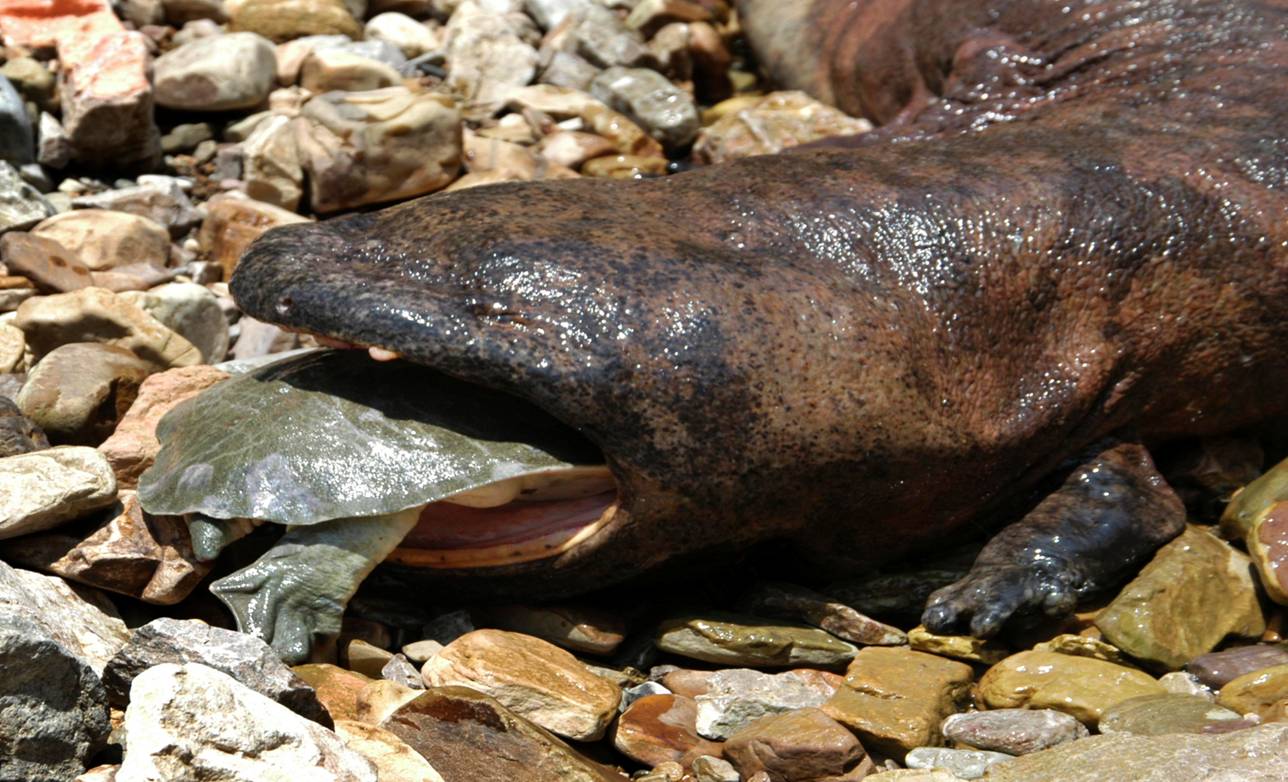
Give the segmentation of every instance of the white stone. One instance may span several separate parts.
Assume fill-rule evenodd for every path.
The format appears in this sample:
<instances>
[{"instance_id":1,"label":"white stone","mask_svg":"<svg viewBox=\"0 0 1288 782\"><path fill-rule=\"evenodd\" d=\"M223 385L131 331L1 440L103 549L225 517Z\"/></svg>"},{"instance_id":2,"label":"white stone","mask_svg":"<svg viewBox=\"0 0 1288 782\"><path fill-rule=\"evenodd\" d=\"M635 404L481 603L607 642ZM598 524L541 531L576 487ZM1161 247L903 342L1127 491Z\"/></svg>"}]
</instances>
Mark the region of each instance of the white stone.
<instances>
[{"instance_id":1,"label":"white stone","mask_svg":"<svg viewBox=\"0 0 1288 782\"><path fill-rule=\"evenodd\" d=\"M203 363L212 364L224 360L229 346L228 323L216 296L205 287L194 283L170 283L142 292L127 292L118 295L146 312L190 342L200 351Z\"/></svg>"},{"instance_id":2,"label":"white stone","mask_svg":"<svg viewBox=\"0 0 1288 782\"><path fill-rule=\"evenodd\" d=\"M303 171L300 165L296 135L296 119L280 114L273 114L260 121L242 144L244 158L243 173L247 194L252 198L293 212L297 209L303 192Z\"/></svg>"},{"instance_id":3,"label":"white stone","mask_svg":"<svg viewBox=\"0 0 1288 782\"><path fill-rule=\"evenodd\" d=\"M347 91L373 90L396 85L401 82L401 77L397 70L385 63L342 49L322 46L315 49L305 58L300 73L300 86L314 93L322 93L334 90Z\"/></svg>"},{"instance_id":4,"label":"white stone","mask_svg":"<svg viewBox=\"0 0 1288 782\"><path fill-rule=\"evenodd\" d=\"M530 84L535 76L539 57L536 49L524 41L507 18L484 12L472 0L468 0L457 9L447 25L448 43L447 61L449 65L447 83L465 102L467 114L474 116L488 116L505 101L513 88Z\"/></svg>"},{"instance_id":5,"label":"white stone","mask_svg":"<svg viewBox=\"0 0 1288 782\"><path fill-rule=\"evenodd\" d=\"M171 108L201 111L221 111L252 108L264 102L274 85L277 63L273 44L262 36L248 32L234 32L217 37L199 38L172 50L158 58L154 64L154 86L156 103Z\"/></svg>"},{"instance_id":6,"label":"white stone","mask_svg":"<svg viewBox=\"0 0 1288 782\"><path fill-rule=\"evenodd\" d=\"M395 12L387 12L376 15L366 22L365 33L367 40L385 41L395 46L409 59L439 48L442 44L439 34L435 29L404 14Z\"/></svg>"},{"instance_id":7,"label":"white stone","mask_svg":"<svg viewBox=\"0 0 1288 782\"><path fill-rule=\"evenodd\" d=\"M70 653L87 664L96 676L101 676L108 661L124 647L130 633L111 602L98 590L82 586L74 589L61 578L19 569L0 562L0 606L26 617L41 627Z\"/></svg>"},{"instance_id":8,"label":"white stone","mask_svg":"<svg viewBox=\"0 0 1288 782\"><path fill-rule=\"evenodd\" d=\"M94 272L137 263L146 263L163 268L169 259L169 234L163 226L147 218L124 212L101 209L78 209L51 216L32 229L32 233L58 242L77 257L80 262Z\"/></svg>"},{"instance_id":9,"label":"white stone","mask_svg":"<svg viewBox=\"0 0 1288 782\"><path fill-rule=\"evenodd\" d=\"M65 446L0 458L0 540L49 529L81 517L94 510L112 504L116 497L116 480L106 459L96 449L80 446Z\"/></svg>"},{"instance_id":10,"label":"white stone","mask_svg":"<svg viewBox=\"0 0 1288 782\"><path fill-rule=\"evenodd\" d=\"M712 674L708 681L708 691L695 697L698 706L696 724L697 732L708 739L724 740L758 719L799 709L820 706L832 697L835 690L816 679L805 679L790 671L779 674L768 674L748 669L725 669Z\"/></svg>"}]
</instances>

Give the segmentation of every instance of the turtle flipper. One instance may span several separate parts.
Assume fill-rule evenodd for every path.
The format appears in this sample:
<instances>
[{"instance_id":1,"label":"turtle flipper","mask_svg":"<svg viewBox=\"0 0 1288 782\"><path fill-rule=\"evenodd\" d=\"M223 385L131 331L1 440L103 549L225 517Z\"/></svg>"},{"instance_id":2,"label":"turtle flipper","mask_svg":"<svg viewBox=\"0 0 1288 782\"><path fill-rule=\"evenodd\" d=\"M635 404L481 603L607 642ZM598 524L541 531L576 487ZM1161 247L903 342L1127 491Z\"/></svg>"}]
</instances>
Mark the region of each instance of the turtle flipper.
<instances>
[{"instance_id":1,"label":"turtle flipper","mask_svg":"<svg viewBox=\"0 0 1288 782\"><path fill-rule=\"evenodd\" d=\"M420 507L385 515L338 519L314 525L292 527L272 548L251 565L211 584L211 591L232 610L240 631L262 638L272 646L287 663L296 664L309 660L312 650L337 638L345 605L368 574L399 544L419 519Z\"/></svg>"},{"instance_id":2,"label":"turtle flipper","mask_svg":"<svg viewBox=\"0 0 1288 782\"><path fill-rule=\"evenodd\" d=\"M1113 441L1096 445L1058 489L1044 499L1021 520L1005 528L985 546L966 577L931 594L922 622L934 633L968 632L980 638L995 635L1010 618L1043 614L1057 617L1072 613L1080 597L1112 585L1134 565L1184 529L1185 511L1181 501L1158 473L1146 449L1138 444Z\"/></svg>"}]
</instances>

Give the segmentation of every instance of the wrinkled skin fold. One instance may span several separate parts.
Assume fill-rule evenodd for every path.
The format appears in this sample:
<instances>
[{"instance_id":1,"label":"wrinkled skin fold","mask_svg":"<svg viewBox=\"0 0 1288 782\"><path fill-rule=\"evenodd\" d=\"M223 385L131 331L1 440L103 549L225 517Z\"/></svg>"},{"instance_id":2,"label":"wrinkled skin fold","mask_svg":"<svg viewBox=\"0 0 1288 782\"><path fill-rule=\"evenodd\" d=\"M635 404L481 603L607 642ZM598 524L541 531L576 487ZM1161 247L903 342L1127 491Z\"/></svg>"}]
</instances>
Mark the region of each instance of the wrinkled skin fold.
<instances>
[{"instance_id":1,"label":"wrinkled skin fold","mask_svg":"<svg viewBox=\"0 0 1288 782\"><path fill-rule=\"evenodd\" d=\"M1230 431L1285 414L1288 373L1288 3L1269 0L1012 0L823 0L795 3L750 0L739 5L753 45L775 77L885 124L862 137L646 182L563 181L478 188L324 223L275 228L251 246L231 284L248 315L341 340L385 348L464 380L524 397L578 429L603 450L622 490L618 515L591 539L554 559L512 567L433 573L434 577L527 596L585 591L669 562L783 537L823 563L851 569L936 543L963 526L1003 524L1000 507L1098 456L1087 449L1111 436L1128 443ZM1009 582L982 587L999 567L1023 566L1035 547L1031 524L992 547L989 559L930 612L933 627L991 632L1012 613L1047 610L1043 595ZM1082 540L1166 539L1178 525L1169 512L1136 519L1111 511L1076 524L1136 524L1122 533L1083 536ZM1118 486L1146 486L1169 503L1146 457L1127 459ZM1097 548L1073 546L1063 558L1093 572ZM1039 518L1074 503L1056 501Z\"/></svg>"}]
</instances>

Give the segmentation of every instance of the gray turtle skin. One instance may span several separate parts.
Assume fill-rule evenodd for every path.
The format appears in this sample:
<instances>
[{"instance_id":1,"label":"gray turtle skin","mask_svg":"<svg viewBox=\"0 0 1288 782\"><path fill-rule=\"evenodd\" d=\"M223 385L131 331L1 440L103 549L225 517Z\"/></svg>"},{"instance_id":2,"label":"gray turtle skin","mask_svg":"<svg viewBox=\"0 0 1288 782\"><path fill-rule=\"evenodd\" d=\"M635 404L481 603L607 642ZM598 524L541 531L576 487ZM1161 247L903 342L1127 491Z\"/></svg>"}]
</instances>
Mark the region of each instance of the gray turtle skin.
<instances>
[{"instance_id":1,"label":"gray turtle skin","mask_svg":"<svg viewBox=\"0 0 1288 782\"><path fill-rule=\"evenodd\" d=\"M818 0L796 3L750 0L739 4L753 47L776 78L883 124L861 137L649 181L506 184L429 197L374 213L273 229L251 246L231 282L236 301L253 317L353 343L383 347L461 379L527 398L601 447L620 485L617 515L589 540L557 557L521 565L423 574L458 587L531 597L585 591L659 567L776 538L794 542L801 554L840 570L859 568L940 543L957 531L1015 521L1014 505L1043 485L1056 488L987 547L969 577L933 596L925 618L933 630L994 633L1013 615L1066 612L1080 595L1111 582L1182 528L1183 510L1139 443L1232 431L1285 415L1288 401L1288 37L1288 4L1279 0Z\"/></svg>"}]
</instances>

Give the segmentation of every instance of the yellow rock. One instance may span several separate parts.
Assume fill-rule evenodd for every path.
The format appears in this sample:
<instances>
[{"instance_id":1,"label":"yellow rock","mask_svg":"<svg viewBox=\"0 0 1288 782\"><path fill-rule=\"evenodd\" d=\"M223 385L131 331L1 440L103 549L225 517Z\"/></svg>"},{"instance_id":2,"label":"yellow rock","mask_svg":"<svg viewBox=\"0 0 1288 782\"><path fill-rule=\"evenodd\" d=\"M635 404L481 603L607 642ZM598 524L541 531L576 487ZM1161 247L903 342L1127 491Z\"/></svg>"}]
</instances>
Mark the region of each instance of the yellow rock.
<instances>
[{"instance_id":1,"label":"yellow rock","mask_svg":"<svg viewBox=\"0 0 1288 782\"><path fill-rule=\"evenodd\" d=\"M1137 696L1166 693L1165 688L1154 678L1140 671L1100 660L1041 651L1026 651L1012 656L994 666L980 679L978 696L988 708L1047 708L1066 712L1093 728L1107 708L1123 701Z\"/></svg>"},{"instance_id":2,"label":"yellow rock","mask_svg":"<svg viewBox=\"0 0 1288 782\"><path fill-rule=\"evenodd\" d=\"M1217 703L1241 714L1255 713L1265 722L1279 722L1288 721L1288 663L1245 674L1230 681L1221 689L1217 699Z\"/></svg>"}]
</instances>

